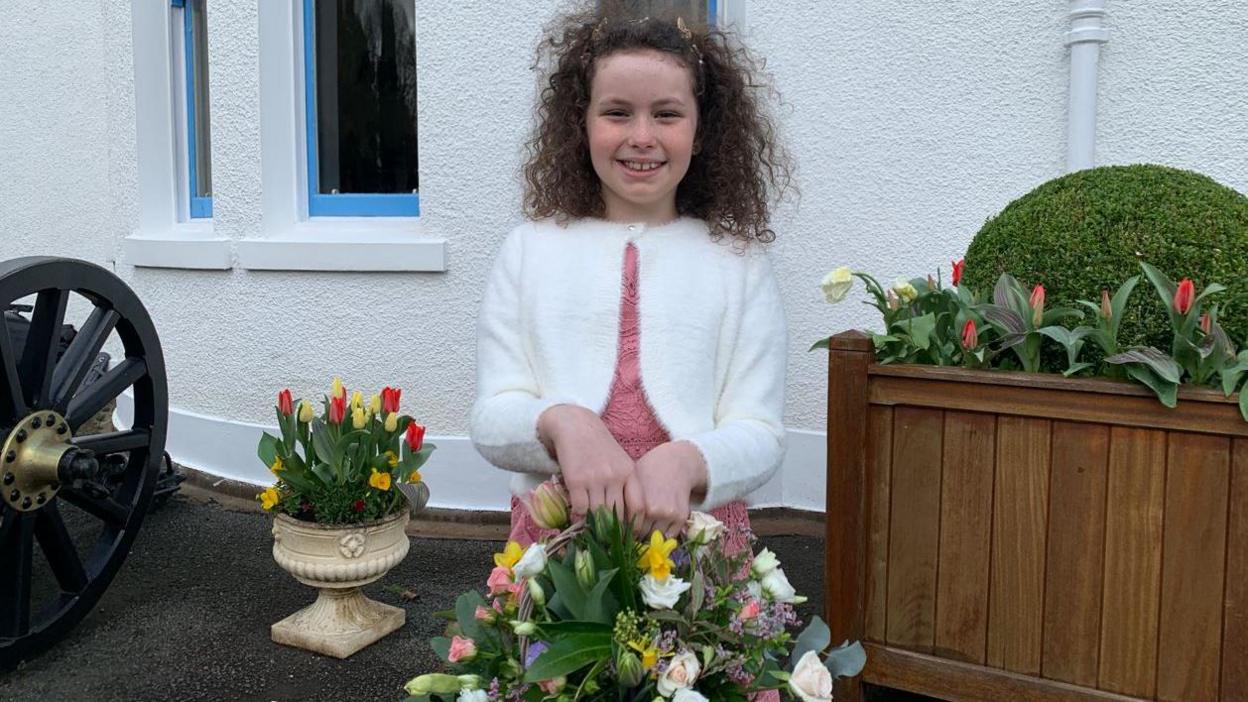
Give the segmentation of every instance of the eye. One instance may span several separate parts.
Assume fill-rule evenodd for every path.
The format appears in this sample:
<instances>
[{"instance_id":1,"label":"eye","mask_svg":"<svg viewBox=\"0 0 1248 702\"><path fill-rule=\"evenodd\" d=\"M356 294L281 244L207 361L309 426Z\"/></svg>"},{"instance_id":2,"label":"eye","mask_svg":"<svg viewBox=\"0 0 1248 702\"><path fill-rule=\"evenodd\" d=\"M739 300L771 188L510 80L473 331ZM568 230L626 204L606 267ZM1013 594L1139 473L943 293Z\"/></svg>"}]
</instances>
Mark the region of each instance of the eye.
<instances>
[{"instance_id":1,"label":"eye","mask_svg":"<svg viewBox=\"0 0 1248 702\"><path fill-rule=\"evenodd\" d=\"M624 110L620 109L610 109L603 113L606 117L626 117L628 113Z\"/></svg>"},{"instance_id":2,"label":"eye","mask_svg":"<svg viewBox=\"0 0 1248 702\"><path fill-rule=\"evenodd\" d=\"M664 111L657 114L657 117L660 119L669 120L678 119L682 117L681 113L677 112L669 111Z\"/></svg>"}]
</instances>

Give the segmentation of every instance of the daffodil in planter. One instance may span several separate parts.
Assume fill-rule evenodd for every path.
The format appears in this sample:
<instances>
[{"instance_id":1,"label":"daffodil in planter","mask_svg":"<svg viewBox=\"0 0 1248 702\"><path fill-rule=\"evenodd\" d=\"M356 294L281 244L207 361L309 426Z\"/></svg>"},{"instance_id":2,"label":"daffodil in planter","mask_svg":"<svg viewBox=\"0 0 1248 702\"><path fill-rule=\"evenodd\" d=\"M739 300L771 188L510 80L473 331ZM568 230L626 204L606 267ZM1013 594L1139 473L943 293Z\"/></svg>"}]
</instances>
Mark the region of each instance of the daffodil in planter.
<instances>
[{"instance_id":1,"label":"daffodil in planter","mask_svg":"<svg viewBox=\"0 0 1248 702\"><path fill-rule=\"evenodd\" d=\"M424 441L425 428L399 410L401 390L387 387L367 402L358 390L350 395L337 377L329 394L323 398L320 413L306 400L294 401L289 390L279 392L276 409L280 438L264 433L258 448L258 456L273 473L277 482L257 496L266 512L273 513L274 559L297 580L320 590L316 602L271 626L271 637L276 642L344 659L405 624L404 610L367 599L359 588L380 578L406 556L410 544L404 530L411 513L423 508L429 493L419 472L436 446Z\"/></svg>"}]
</instances>

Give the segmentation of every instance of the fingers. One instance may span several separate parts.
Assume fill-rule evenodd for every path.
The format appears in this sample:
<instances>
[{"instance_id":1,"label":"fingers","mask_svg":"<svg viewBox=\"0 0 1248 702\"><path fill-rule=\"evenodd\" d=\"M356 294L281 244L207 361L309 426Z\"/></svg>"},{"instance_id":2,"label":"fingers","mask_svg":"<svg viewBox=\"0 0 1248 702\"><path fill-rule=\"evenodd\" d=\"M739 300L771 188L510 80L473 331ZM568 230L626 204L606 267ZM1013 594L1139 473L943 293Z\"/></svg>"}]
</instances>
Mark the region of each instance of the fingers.
<instances>
[{"instance_id":1,"label":"fingers","mask_svg":"<svg viewBox=\"0 0 1248 702\"><path fill-rule=\"evenodd\" d=\"M624 495L625 485L617 485L607 487L604 505L619 518L622 520L626 518L626 503Z\"/></svg>"},{"instance_id":2,"label":"fingers","mask_svg":"<svg viewBox=\"0 0 1248 702\"><path fill-rule=\"evenodd\" d=\"M583 488L569 488L569 498L571 510L575 516L582 517L588 513L590 502L589 494L587 490Z\"/></svg>"}]
</instances>

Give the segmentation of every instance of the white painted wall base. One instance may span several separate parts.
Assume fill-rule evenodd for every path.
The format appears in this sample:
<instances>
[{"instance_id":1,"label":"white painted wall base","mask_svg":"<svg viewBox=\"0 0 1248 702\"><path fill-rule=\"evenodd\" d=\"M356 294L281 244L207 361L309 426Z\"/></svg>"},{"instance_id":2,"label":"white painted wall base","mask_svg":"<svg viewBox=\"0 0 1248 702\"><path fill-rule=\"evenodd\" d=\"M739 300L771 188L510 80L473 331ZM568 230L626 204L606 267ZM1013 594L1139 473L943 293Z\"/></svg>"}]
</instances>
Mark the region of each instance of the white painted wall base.
<instances>
[{"instance_id":1,"label":"white painted wall base","mask_svg":"<svg viewBox=\"0 0 1248 702\"><path fill-rule=\"evenodd\" d=\"M221 478L255 484L258 488L272 483L271 476L256 456L256 447L262 432L278 433L277 427L233 421L171 407L166 449L176 462ZM422 472L431 489L430 507L438 509L504 511L509 508L508 474L492 466L478 454L467 437L429 435L426 439L439 446ZM820 512L824 511L826 438L822 432L790 431L788 452L779 472L747 500L752 507L781 507ZM119 426L129 426L133 412L131 397L123 395L118 402L116 421Z\"/></svg>"}]
</instances>

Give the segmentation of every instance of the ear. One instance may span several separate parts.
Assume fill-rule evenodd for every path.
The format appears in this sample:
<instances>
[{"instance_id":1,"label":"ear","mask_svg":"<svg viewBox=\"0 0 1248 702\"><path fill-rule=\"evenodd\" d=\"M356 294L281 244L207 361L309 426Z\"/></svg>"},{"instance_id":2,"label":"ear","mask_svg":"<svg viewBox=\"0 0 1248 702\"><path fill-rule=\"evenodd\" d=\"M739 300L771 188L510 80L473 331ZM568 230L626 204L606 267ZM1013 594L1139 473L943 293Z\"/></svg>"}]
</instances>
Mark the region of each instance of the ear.
<instances>
[{"instance_id":1,"label":"ear","mask_svg":"<svg viewBox=\"0 0 1248 702\"><path fill-rule=\"evenodd\" d=\"M701 151L702 148L700 139L695 139L691 151L692 155L698 155Z\"/></svg>"}]
</instances>

